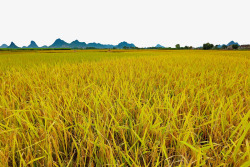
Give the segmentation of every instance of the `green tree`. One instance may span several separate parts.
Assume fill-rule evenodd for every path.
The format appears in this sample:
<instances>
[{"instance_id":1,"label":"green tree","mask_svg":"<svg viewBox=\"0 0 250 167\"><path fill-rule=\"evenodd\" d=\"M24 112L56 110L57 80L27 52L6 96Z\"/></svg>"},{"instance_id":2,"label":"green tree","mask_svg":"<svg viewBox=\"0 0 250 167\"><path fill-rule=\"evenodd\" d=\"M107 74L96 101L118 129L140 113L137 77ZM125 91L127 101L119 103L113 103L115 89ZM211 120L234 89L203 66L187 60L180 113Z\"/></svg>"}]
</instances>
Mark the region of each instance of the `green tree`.
<instances>
[{"instance_id":1,"label":"green tree","mask_svg":"<svg viewBox=\"0 0 250 167\"><path fill-rule=\"evenodd\" d=\"M228 47L225 45L226 44L222 45L222 49L226 49Z\"/></svg>"},{"instance_id":2,"label":"green tree","mask_svg":"<svg viewBox=\"0 0 250 167\"><path fill-rule=\"evenodd\" d=\"M236 50L239 48L239 45L235 44L234 45L233 43L232 48Z\"/></svg>"},{"instance_id":3,"label":"green tree","mask_svg":"<svg viewBox=\"0 0 250 167\"><path fill-rule=\"evenodd\" d=\"M213 44L207 43L205 44L203 44L203 49L205 50L209 50L213 48L215 46Z\"/></svg>"},{"instance_id":4,"label":"green tree","mask_svg":"<svg viewBox=\"0 0 250 167\"><path fill-rule=\"evenodd\" d=\"M180 49L180 44L177 44L175 45L176 49Z\"/></svg>"}]
</instances>

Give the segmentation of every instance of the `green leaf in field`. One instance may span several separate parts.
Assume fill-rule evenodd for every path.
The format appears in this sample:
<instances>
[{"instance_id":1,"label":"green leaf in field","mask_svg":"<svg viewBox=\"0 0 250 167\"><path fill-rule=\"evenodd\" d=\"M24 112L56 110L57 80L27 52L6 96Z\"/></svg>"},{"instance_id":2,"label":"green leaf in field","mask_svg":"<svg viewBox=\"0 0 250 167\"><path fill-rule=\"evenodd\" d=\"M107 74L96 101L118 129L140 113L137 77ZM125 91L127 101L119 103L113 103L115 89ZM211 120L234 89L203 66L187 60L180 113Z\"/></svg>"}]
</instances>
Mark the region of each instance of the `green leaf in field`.
<instances>
[{"instance_id":1,"label":"green leaf in field","mask_svg":"<svg viewBox=\"0 0 250 167\"><path fill-rule=\"evenodd\" d=\"M27 163L28 164L30 164L41 159L45 158L45 156L44 156L34 159Z\"/></svg>"},{"instance_id":2,"label":"green leaf in field","mask_svg":"<svg viewBox=\"0 0 250 167\"><path fill-rule=\"evenodd\" d=\"M244 163L241 167L249 167L250 165L250 160L248 160L248 161Z\"/></svg>"},{"instance_id":3,"label":"green leaf in field","mask_svg":"<svg viewBox=\"0 0 250 167\"><path fill-rule=\"evenodd\" d=\"M181 143L182 143L189 147L190 148L194 151L198 153L200 151L188 143L184 141L181 141Z\"/></svg>"}]
</instances>

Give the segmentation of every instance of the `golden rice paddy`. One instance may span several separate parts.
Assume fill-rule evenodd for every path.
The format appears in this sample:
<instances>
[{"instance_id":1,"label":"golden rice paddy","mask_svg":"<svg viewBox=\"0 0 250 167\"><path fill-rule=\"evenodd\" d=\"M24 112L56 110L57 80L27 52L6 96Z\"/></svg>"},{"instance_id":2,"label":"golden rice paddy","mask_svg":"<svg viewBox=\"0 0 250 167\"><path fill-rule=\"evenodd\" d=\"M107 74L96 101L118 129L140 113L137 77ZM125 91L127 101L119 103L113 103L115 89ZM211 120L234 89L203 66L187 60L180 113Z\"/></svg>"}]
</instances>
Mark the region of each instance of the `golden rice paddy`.
<instances>
[{"instance_id":1,"label":"golden rice paddy","mask_svg":"<svg viewBox=\"0 0 250 167\"><path fill-rule=\"evenodd\" d=\"M208 51L128 50L116 50L112 51L100 50L87 51L0 51L0 166L73 166L206 166L250 166L250 131L250 110L249 106L250 98L250 51Z\"/></svg>"}]
</instances>

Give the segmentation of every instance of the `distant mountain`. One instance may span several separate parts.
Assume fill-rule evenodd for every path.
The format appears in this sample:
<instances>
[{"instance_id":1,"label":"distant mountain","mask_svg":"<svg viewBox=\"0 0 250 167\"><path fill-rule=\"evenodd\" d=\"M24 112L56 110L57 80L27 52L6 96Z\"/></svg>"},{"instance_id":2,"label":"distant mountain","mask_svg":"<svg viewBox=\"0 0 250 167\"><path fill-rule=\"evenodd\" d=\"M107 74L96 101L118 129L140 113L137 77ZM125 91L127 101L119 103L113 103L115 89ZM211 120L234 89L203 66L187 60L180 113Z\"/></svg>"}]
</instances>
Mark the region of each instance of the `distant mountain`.
<instances>
[{"instance_id":1,"label":"distant mountain","mask_svg":"<svg viewBox=\"0 0 250 167\"><path fill-rule=\"evenodd\" d=\"M216 44L217 48L222 48L222 45L217 45Z\"/></svg>"},{"instance_id":2,"label":"distant mountain","mask_svg":"<svg viewBox=\"0 0 250 167\"><path fill-rule=\"evenodd\" d=\"M49 46L45 45L40 48L49 48L47 47Z\"/></svg>"},{"instance_id":3,"label":"distant mountain","mask_svg":"<svg viewBox=\"0 0 250 167\"><path fill-rule=\"evenodd\" d=\"M50 46L48 47L53 48L69 48L69 44L59 38L60 39L58 39Z\"/></svg>"},{"instance_id":4,"label":"distant mountain","mask_svg":"<svg viewBox=\"0 0 250 167\"><path fill-rule=\"evenodd\" d=\"M15 49L20 47L17 47L12 41L10 45L11 46L6 47L8 48Z\"/></svg>"},{"instance_id":5,"label":"distant mountain","mask_svg":"<svg viewBox=\"0 0 250 167\"><path fill-rule=\"evenodd\" d=\"M235 44L239 46L240 45L236 42L232 41L228 43L227 46L234 45Z\"/></svg>"},{"instance_id":6,"label":"distant mountain","mask_svg":"<svg viewBox=\"0 0 250 167\"><path fill-rule=\"evenodd\" d=\"M87 47L91 47L99 49L109 49L115 47L114 45L110 45L97 43L89 43L85 46Z\"/></svg>"},{"instance_id":7,"label":"distant mountain","mask_svg":"<svg viewBox=\"0 0 250 167\"><path fill-rule=\"evenodd\" d=\"M80 42L77 40L74 41L69 44L70 49L71 48L85 48L86 47L86 43L84 42Z\"/></svg>"},{"instance_id":8,"label":"distant mountain","mask_svg":"<svg viewBox=\"0 0 250 167\"><path fill-rule=\"evenodd\" d=\"M125 42L125 41L120 43L117 45L106 44L96 43L95 42L91 43L80 42L77 40L74 41L70 43L68 43L63 40L59 38L60 39L56 39L55 41L52 45L48 46L45 45L41 47L38 46L35 41L31 41L30 45L28 46L24 46L21 48L73 48L73 49L75 48L79 49L84 48L82 49L89 48L106 49L116 48L120 49L125 48L134 48L136 47L134 44ZM12 42L10 46L9 47L6 45L2 45L0 48L19 48ZM157 47L164 47L162 46L158 44Z\"/></svg>"},{"instance_id":9,"label":"distant mountain","mask_svg":"<svg viewBox=\"0 0 250 167\"><path fill-rule=\"evenodd\" d=\"M7 48L9 46L5 44L4 44L0 46L0 48Z\"/></svg>"},{"instance_id":10,"label":"distant mountain","mask_svg":"<svg viewBox=\"0 0 250 167\"><path fill-rule=\"evenodd\" d=\"M88 43L87 46L88 47L101 48L103 47L103 45L99 43Z\"/></svg>"},{"instance_id":11,"label":"distant mountain","mask_svg":"<svg viewBox=\"0 0 250 167\"><path fill-rule=\"evenodd\" d=\"M35 41L31 41L30 45L26 48L39 48L37 44L36 45Z\"/></svg>"},{"instance_id":12,"label":"distant mountain","mask_svg":"<svg viewBox=\"0 0 250 167\"><path fill-rule=\"evenodd\" d=\"M159 48L165 48L165 47L159 44L158 44L154 47Z\"/></svg>"},{"instance_id":13,"label":"distant mountain","mask_svg":"<svg viewBox=\"0 0 250 167\"><path fill-rule=\"evenodd\" d=\"M137 47L133 44L130 44L124 41L124 42L119 43L116 47L122 49L120 48L128 47L126 48L130 48Z\"/></svg>"},{"instance_id":14,"label":"distant mountain","mask_svg":"<svg viewBox=\"0 0 250 167\"><path fill-rule=\"evenodd\" d=\"M55 40L55 41L53 44L49 46L45 45L41 47L38 46L35 41L31 41L29 46L24 46L21 48L63 48L82 49L89 48L106 49L110 49L115 48L119 49L128 48L136 48L136 47L133 43L129 43L124 41L119 43L118 45L104 44L92 42L93 43L87 43L76 40L70 43L68 43L63 40L59 38ZM10 46L9 46L5 44L1 45L0 48L20 48L13 43L15 42L11 42ZM230 46L235 44L237 45L241 45L237 42L231 41L225 46ZM158 43L155 47L147 47L150 48L166 48ZM224 44L220 44L222 45L216 45L217 48L222 48Z\"/></svg>"},{"instance_id":15,"label":"distant mountain","mask_svg":"<svg viewBox=\"0 0 250 167\"><path fill-rule=\"evenodd\" d=\"M225 44L217 45L217 48L222 48L223 45L230 46L235 44L239 46L239 43L232 41L227 44Z\"/></svg>"},{"instance_id":16,"label":"distant mountain","mask_svg":"<svg viewBox=\"0 0 250 167\"><path fill-rule=\"evenodd\" d=\"M53 48L85 48L89 47L101 49L104 48L112 48L115 46L113 45L106 45L98 43L90 43L86 44L85 42L80 42L77 40L74 41L70 43L70 44L60 39L58 39L50 46L48 47Z\"/></svg>"}]
</instances>

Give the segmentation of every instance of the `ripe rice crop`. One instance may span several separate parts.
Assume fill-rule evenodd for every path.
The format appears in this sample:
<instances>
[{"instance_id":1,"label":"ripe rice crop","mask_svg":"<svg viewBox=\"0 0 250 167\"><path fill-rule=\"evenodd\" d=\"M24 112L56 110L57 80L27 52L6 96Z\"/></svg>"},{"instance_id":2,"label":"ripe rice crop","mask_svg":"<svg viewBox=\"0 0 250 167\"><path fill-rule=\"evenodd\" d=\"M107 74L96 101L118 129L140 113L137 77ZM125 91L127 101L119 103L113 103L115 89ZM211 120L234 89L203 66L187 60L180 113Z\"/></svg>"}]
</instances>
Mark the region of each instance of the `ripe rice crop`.
<instances>
[{"instance_id":1,"label":"ripe rice crop","mask_svg":"<svg viewBox=\"0 0 250 167\"><path fill-rule=\"evenodd\" d=\"M242 166L249 167L250 151L249 137L250 121L250 82L249 78L250 68L250 51L193 51L139 50L129 51L121 50L113 51L97 50L95 51L20 51L12 52L6 51L0 52L0 166Z\"/></svg>"}]
</instances>

